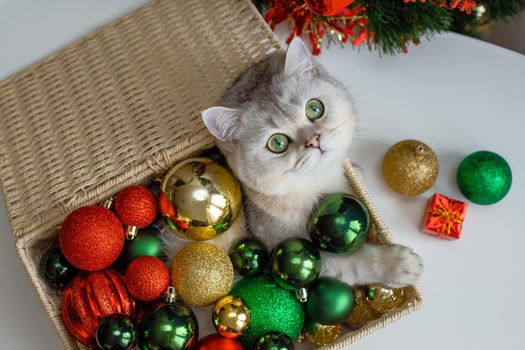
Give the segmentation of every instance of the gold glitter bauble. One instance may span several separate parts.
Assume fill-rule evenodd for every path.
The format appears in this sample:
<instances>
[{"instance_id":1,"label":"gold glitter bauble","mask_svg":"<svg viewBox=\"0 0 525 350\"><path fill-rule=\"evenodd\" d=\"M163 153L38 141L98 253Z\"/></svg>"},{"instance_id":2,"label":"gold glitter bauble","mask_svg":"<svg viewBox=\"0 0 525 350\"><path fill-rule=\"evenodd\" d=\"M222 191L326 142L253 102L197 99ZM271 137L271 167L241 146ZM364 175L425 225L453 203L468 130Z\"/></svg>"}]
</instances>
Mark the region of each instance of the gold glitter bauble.
<instances>
[{"instance_id":1,"label":"gold glitter bauble","mask_svg":"<svg viewBox=\"0 0 525 350\"><path fill-rule=\"evenodd\" d=\"M330 344L336 341L340 336L342 332L342 325L324 325L317 323L315 323L307 326L307 331L305 332L305 336L308 340L314 344L323 346Z\"/></svg>"},{"instance_id":2,"label":"gold glitter bauble","mask_svg":"<svg viewBox=\"0 0 525 350\"><path fill-rule=\"evenodd\" d=\"M403 195L414 196L423 193L431 187L437 178L439 165L437 157L433 150L427 145L422 142L415 140L406 140L395 144L386 153L383 160L382 169L383 176L388 185L395 191Z\"/></svg>"},{"instance_id":3,"label":"gold glitter bauble","mask_svg":"<svg viewBox=\"0 0 525 350\"><path fill-rule=\"evenodd\" d=\"M380 317L381 313L374 309L369 301L366 296L366 291L361 287L354 287L355 299L355 304L354 308L352 312L345 322L346 325L353 329L357 329L361 327L367 323Z\"/></svg>"},{"instance_id":4,"label":"gold glitter bauble","mask_svg":"<svg viewBox=\"0 0 525 350\"><path fill-rule=\"evenodd\" d=\"M405 288L391 288L378 284L372 284L367 287L366 295L372 307L381 314L387 313L401 306L405 302L406 298Z\"/></svg>"},{"instance_id":5,"label":"gold glitter bauble","mask_svg":"<svg viewBox=\"0 0 525 350\"><path fill-rule=\"evenodd\" d=\"M177 253L173 260L171 268L172 283L176 290L178 295L183 301L192 306L207 306L214 303L229 292L233 282L234 273L232 264L226 252L222 249L213 244L204 242L196 242L187 245Z\"/></svg>"},{"instance_id":6,"label":"gold glitter bauble","mask_svg":"<svg viewBox=\"0 0 525 350\"><path fill-rule=\"evenodd\" d=\"M229 171L222 166L206 158L191 158L178 163L164 176L160 189L171 206L175 217L169 217L169 209L163 214L170 230L182 237L200 241L212 239L228 229L239 213L241 206L241 190L237 181Z\"/></svg>"},{"instance_id":7,"label":"gold glitter bauble","mask_svg":"<svg viewBox=\"0 0 525 350\"><path fill-rule=\"evenodd\" d=\"M212 312L212 321L218 333L227 338L236 338L244 334L250 325L251 315L249 309L242 299L229 295L227 295L219 300L215 305Z\"/></svg>"}]
</instances>

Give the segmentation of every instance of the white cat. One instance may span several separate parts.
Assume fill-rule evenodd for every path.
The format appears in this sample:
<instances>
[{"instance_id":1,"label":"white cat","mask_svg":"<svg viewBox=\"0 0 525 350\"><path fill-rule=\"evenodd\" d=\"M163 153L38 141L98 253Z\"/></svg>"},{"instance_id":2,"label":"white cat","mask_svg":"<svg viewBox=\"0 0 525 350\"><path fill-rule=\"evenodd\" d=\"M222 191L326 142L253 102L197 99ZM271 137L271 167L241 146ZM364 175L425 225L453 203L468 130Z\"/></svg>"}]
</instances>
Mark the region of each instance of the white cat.
<instances>
[{"instance_id":1,"label":"white cat","mask_svg":"<svg viewBox=\"0 0 525 350\"><path fill-rule=\"evenodd\" d=\"M293 236L308 238L307 223L309 216L321 197L330 193L350 191L343 170L343 162L348 153L354 131L355 117L350 97L343 84L328 74L325 69L313 60L302 41L296 37L291 43L286 53L276 52L247 70L228 91L219 105L201 112L204 123L217 140L217 145L225 156L229 165L242 184L244 196L244 211L248 233L257 237L271 249L283 239ZM337 277L350 284L382 283L395 288L416 283L423 269L421 259L409 248L400 245L374 246L366 244L356 253L350 256L321 252L322 274ZM213 241L227 250L246 232L238 225Z\"/></svg>"}]
</instances>

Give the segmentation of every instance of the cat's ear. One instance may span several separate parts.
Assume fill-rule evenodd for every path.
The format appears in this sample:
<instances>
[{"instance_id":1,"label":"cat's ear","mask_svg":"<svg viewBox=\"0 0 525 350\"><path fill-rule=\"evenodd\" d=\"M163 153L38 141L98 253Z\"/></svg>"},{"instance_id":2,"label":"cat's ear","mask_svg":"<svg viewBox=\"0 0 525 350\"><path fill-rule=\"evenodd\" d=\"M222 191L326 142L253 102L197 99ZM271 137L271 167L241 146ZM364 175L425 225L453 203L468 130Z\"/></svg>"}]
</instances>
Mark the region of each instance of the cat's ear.
<instances>
[{"instance_id":1,"label":"cat's ear","mask_svg":"<svg viewBox=\"0 0 525 350\"><path fill-rule=\"evenodd\" d=\"M222 107L215 106L207 109L201 112L202 119L205 125L213 136L220 140L224 142L232 142L235 128L238 118L238 110L230 108Z\"/></svg>"},{"instance_id":2,"label":"cat's ear","mask_svg":"<svg viewBox=\"0 0 525 350\"><path fill-rule=\"evenodd\" d=\"M304 72L309 71L312 67L312 63L311 56L303 41L297 35L290 43L286 53L284 72L284 75L287 76L291 75L296 72Z\"/></svg>"}]
</instances>

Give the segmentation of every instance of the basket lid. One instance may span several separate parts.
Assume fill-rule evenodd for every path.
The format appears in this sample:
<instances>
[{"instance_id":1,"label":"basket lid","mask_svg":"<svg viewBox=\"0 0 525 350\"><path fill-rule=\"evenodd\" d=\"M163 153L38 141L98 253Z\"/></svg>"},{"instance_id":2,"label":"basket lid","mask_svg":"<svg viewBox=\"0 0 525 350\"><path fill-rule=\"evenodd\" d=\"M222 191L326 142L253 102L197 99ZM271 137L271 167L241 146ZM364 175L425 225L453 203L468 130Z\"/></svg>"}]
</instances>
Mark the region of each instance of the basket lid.
<instances>
[{"instance_id":1,"label":"basket lid","mask_svg":"<svg viewBox=\"0 0 525 350\"><path fill-rule=\"evenodd\" d=\"M96 201L128 184L139 182L164 171L182 156L214 144L201 122L199 112L217 101L234 79L248 66L281 46L249 0L157 0L96 31L88 36L0 83L0 113L3 125L0 129L0 179L13 232L17 237L36 230L47 230L59 224L73 208Z\"/></svg>"}]
</instances>

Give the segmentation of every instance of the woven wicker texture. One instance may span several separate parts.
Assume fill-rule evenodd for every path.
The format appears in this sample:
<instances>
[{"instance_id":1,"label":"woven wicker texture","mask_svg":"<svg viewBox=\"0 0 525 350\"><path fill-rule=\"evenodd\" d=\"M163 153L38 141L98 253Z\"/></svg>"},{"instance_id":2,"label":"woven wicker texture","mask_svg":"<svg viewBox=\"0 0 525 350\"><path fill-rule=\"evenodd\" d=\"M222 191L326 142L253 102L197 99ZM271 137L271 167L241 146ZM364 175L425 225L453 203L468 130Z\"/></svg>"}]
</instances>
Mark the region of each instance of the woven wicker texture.
<instances>
[{"instance_id":1,"label":"woven wicker texture","mask_svg":"<svg viewBox=\"0 0 525 350\"><path fill-rule=\"evenodd\" d=\"M3 124L0 130L0 179L13 232L17 237L17 250L40 297L66 348L82 349L64 330L60 314L60 294L46 286L38 275L38 263L42 255L56 238L57 229L67 214L77 207L96 202L129 184L145 182L164 172L176 162L212 145L213 141L200 121L199 112L217 101L224 91L244 69L281 46L248 0L157 0L102 28L44 60L0 83L0 114ZM331 349L339 348L417 308L422 300L419 291L415 288L413 299L401 310L371 324L358 332L346 333ZM390 242L389 233L348 163L345 171L355 191L369 207L380 240Z\"/></svg>"}]
</instances>

